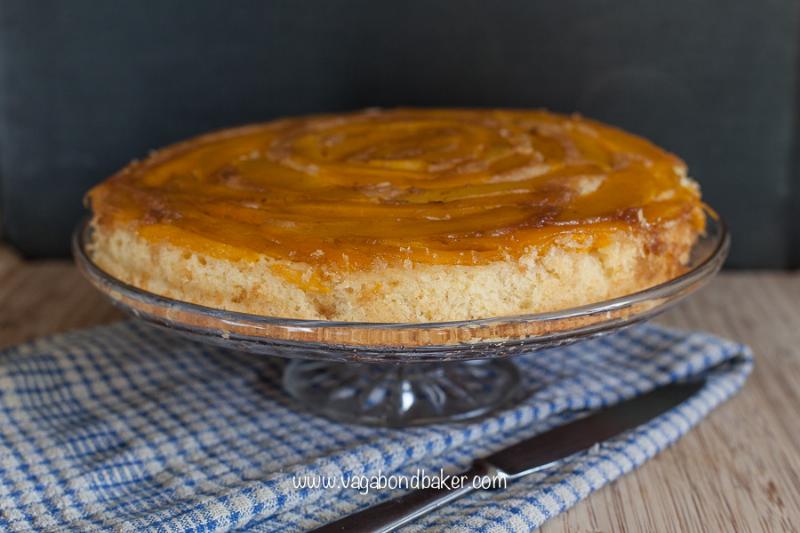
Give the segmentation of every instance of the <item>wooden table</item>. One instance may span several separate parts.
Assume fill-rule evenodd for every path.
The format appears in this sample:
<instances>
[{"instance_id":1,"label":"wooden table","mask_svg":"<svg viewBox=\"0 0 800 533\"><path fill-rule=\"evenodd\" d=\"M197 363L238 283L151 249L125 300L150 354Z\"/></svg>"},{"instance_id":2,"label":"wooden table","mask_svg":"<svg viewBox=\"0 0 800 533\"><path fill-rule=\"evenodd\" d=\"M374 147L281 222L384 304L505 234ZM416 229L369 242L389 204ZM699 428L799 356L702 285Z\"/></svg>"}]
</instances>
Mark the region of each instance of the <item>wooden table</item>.
<instances>
[{"instance_id":1,"label":"wooden table","mask_svg":"<svg viewBox=\"0 0 800 533\"><path fill-rule=\"evenodd\" d=\"M572 532L616 531L647 532L766 531L800 531L800 275L787 273L724 273L708 287L658 319L668 325L709 331L750 344L757 355L756 369L741 392L717 410L678 443L635 472L620 479L545 525L543 532L567 531ZM0 345L6 346L43 335L119 320L122 316L87 284L68 261L23 262L10 250L0 247Z\"/></svg>"}]
</instances>

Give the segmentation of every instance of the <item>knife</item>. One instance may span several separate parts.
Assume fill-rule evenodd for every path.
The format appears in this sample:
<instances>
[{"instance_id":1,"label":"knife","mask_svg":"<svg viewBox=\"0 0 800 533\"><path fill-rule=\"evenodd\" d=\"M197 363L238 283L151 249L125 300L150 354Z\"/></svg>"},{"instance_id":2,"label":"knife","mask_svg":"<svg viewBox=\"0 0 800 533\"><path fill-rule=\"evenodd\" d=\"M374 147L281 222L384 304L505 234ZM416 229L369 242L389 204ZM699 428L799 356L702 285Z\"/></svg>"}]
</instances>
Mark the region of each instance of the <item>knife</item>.
<instances>
[{"instance_id":1,"label":"knife","mask_svg":"<svg viewBox=\"0 0 800 533\"><path fill-rule=\"evenodd\" d=\"M461 474L466 481L457 488L431 488L415 490L399 497L359 511L313 530L318 533L347 532L373 533L390 531L438 508L475 490L481 490L473 484L473 480L480 480L487 476L515 480L553 466L575 454L588 450L595 445L651 420L683 402L701 389L706 380L701 380L664 386L643 395L624 401L585 417L520 442L474 462L468 471Z\"/></svg>"}]
</instances>

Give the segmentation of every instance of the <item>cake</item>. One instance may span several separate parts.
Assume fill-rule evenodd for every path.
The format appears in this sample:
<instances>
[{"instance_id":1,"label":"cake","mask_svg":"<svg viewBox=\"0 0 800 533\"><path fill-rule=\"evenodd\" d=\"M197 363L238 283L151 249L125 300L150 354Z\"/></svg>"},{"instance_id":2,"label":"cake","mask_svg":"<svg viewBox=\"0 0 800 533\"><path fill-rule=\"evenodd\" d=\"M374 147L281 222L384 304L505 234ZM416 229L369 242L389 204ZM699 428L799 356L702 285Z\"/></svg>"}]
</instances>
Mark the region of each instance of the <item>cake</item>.
<instances>
[{"instance_id":1,"label":"cake","mask_svg":"<svg viewBox=\"0 0 800 533\"><path fill-rule=\"evenodd\" d=\"M86 194L92 212L89 256L98 267L128 284L162 296L209 307L273 317L365 322L436 322L557 311L637 292L683 273L692 247L704 229L705 216L697 184L688 177L684 162L642 138L586 118L529 110L396 109L290 118L213 132L163 149L130 164Z\"/></svg>"}]
</instances>

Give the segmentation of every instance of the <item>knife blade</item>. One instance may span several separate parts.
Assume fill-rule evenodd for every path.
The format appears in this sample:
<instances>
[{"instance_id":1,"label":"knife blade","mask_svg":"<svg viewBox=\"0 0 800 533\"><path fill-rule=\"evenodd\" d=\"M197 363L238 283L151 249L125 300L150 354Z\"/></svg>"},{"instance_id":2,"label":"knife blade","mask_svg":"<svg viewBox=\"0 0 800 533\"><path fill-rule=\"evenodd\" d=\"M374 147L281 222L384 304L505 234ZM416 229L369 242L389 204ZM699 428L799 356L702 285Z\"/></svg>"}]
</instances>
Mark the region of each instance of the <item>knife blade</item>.
<instances>
[{"instance_id":1,"label":"knife blade","mask_svg":"<svg viewBox=\"0 0 800 533\"><path fill-rule=\"evenodd\" d=\"M468 481L457 488L432 488L415 490L401 496L354 513L313 530L318 533L346 532L379 533L388 532L438 508L479 488L471 481L489 476L503 477L509 480L514 480L551 467L576 454L588 450L596 444L617 436L655 418L681 403L700 390L704 384L705 379L692 382L666 385L647 393L622 402L510 446L481 459L474 461L470 469L460 475Z\"/></svg>"}]
</instances>

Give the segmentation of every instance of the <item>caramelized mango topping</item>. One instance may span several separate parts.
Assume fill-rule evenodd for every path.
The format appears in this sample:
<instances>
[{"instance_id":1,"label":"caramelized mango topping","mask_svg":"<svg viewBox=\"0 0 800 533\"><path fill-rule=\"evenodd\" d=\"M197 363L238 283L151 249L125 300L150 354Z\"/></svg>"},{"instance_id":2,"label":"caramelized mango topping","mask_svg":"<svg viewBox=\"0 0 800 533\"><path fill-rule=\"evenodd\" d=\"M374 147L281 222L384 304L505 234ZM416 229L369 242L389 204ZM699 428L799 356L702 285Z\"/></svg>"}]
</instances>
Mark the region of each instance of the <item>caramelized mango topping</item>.
<instances>
[{"instance_id":1,"label":"caramelized mango topping","mask_svg":"<svg viewBox=\"0 0 800 533\"><path fill-rule=\"evenodd\" d=\"M126 168L88 193L97 224L128 224L152 242L171 242L196 252L249 261L260 254L321 267L357 269L409 261L430 264L480 264L523 255L534 246L544 246L568 236L581 246L588 242L602 242L614 231L630 229L647 231L679 219L690 219L698 230L703 229L699 193L681 160L643 139L584 118L539 111L402 109L292 118L213 133L170 147ZM301 281L316 286L316 279Z\"/></svg>"}]
</instances>

